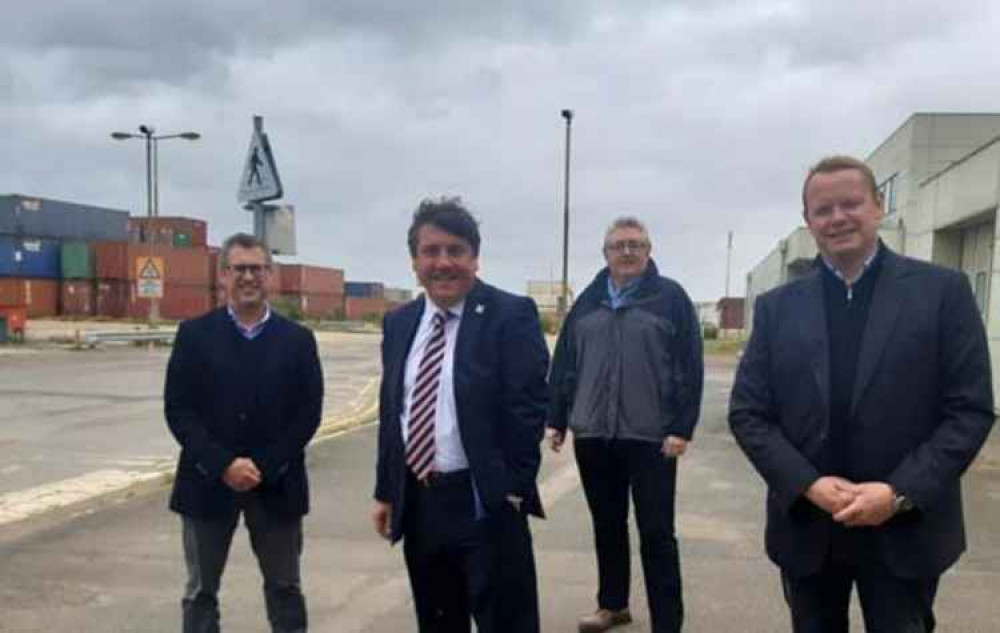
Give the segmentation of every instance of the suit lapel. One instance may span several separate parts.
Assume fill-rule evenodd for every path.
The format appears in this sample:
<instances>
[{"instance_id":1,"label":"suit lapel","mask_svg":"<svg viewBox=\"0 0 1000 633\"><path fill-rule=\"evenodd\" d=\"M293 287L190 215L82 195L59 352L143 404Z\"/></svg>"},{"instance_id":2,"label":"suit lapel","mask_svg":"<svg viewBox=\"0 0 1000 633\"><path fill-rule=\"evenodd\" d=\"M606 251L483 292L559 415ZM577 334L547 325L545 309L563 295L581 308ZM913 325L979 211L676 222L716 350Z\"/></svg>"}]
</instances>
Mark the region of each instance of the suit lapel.
<instances>
[{"instance_id":1,"label":"suit lapel","mask_svg":"<svg viewBox=\"0 0 1000 633\"><path fill-rule=\"evenodd\" d=\"M425 308L425 298L421 296L410 304L399 316L398 332L400 336L398 345L399 347L394 356L397 360L394 369L394 375L386 377L392 379L396 389L399 411L401 412L406 405L405 400L405 375L407 360ZM395 419L399 419L398 414Z\"/></svg>"},{"instance_id":2,"label":"suit lapel","mask_svg":"<svg viewBox=\"0 0 1000 633\"><path fill-rule=\"evenodd\" d=\"M800 333L806 344L806 353L821 400L822 409L824 416L824 426L828 426L830 410L830 369L828 329L821 277L818 271L813 271L802 286L796 313L800 315L798 322Z\"/></svg>"},{"instance_id":3,"label":"suit lapel","mask_svg":"<svg viewBox=\"0 0 1000 633\"><path fill-rule=\"evenodd\" d=\"M852 391L851 412L853 417L861 396L872 378L885 349L886 344L892 332L902 306L903 294L900 284L895 282L901 271L900 261L893 253L886 251L883 256L883 260L872 296L869 314L862 338L855 383Z\"/></svg>"},{"instance_id":4,"label":"suit lapel","mask_svg":"<svg viewBox=\"0 0 1000 633\"><path fill-rule=\"evenodd\" d=\"M453 377L459 429L462 425L464 404L464 387L467 383L469 373L467 365L471 362L472 356L470 350L474 341L478 340L486 310L484 299L485 289L481 281L477 280L472 289L466 297L458 332L453 362Z\"/></svg>"}]
</instances>

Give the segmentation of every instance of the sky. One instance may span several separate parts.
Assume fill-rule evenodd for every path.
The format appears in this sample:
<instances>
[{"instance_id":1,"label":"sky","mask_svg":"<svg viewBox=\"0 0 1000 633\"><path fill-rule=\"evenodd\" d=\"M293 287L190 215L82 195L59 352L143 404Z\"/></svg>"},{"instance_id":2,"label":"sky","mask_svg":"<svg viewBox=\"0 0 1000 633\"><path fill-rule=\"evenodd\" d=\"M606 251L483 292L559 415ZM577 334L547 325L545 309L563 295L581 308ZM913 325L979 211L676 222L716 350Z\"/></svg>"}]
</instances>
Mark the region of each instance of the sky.
<instances>
[{"instance_id":1,"label":"sky","mask_svg":"<svg viewBox=\"0 0 1000 633\"><path fill-rule=\"evenodd\" d=\"M0 193L20 193L146 213L144 144L110 139L111 131L135 132L142 123L163 134L197 131L202 139L161 141L159 163L160 213L206 219L212 244L253 225L235 199L255 115L262 115L289 203L296 207L298 255L287 260L343 268L348 279L414 288L405 238L412 212L422 198L459 195L481 223L480 277L500 287L524 294L526 281L561 277L565 127L559 111L571 108L569 277L581 289L603 265L601 246L605 229L619 215L634 215L648 224L660 272L681 282L694 300L715 300L725 291L727 231L734 232L730 295L743 295L747 272L800 223L799 190L807 167L831 152L865 156L915 112L999 112L1000 56L996 54L1000 4L985 0L929 1L694 0L597 2L593 0L283 0L57 0L30 3L0 0L6 25L0 38Z\"/></svg>"}]
</instances>

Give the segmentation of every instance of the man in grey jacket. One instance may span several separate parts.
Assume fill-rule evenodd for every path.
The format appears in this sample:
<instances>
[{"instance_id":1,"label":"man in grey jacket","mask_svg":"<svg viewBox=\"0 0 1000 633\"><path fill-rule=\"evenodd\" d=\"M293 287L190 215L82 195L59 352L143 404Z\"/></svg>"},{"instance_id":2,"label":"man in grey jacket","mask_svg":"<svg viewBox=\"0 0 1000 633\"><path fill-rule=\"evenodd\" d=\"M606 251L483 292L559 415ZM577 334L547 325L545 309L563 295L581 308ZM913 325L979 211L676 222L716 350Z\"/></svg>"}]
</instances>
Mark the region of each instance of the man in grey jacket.
<instances>
[{"instance_id":1,"label":"man in grey jacket","mask_svg":"<svg viewBox=\"0 0 1000 633\"><path fill-rule=\"evenodd\" d=\"M694 307L680 284L659 274L650 256L651 245L646 227L634 217L618 218L607 230L603 251L607 264L574 304L560 332L550 377L551 399L550 421L552 450L559 451L565 439L567 427L573 431L575 455L594 527L599 579L598 610L580 620L579 632L603 631L631 621L629 609L630 556L628 530L628 496L631 488L641 543L641 555L650 611L651 629L654 633L680 632L683 616L679 555L674 529L674 506L677 458L684 453L699 416L703 379L702 343Z\"/></svg>"}]
</instances>

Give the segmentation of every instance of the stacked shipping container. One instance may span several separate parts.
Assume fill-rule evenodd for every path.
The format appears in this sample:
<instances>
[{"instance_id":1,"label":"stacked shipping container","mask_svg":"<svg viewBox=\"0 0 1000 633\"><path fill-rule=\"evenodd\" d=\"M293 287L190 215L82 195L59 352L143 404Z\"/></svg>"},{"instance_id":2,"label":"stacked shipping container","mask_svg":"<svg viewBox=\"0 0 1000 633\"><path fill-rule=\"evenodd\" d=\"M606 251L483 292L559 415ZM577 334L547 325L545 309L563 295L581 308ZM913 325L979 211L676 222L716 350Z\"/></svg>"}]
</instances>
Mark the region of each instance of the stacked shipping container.
<instances>
[{"instance_id":1,"label":"stacked shipping container","mask_svg":"<svg viewBox=\"0 0 1000 633\"><path fill-rule=\"evenodd\" d=\"M313 318L334 318L343 314L344 306L344 270L297 264L281 264L276 267L277 287L278 295L284 303L292 305L304 315Z\"/></svg>"},{"instance_id":2,"label":"stacked shipping container","mask_svg":"<svg viewBox=\"0 0 1000 633\"><path fill-rule=\"evenodd\" d=\"M174 248L170 246L154 245L153 256L163 261L163 297L159 302L160 316L167 319L186 319L199 316L215 306L211 291L210 254L206 248ZM136 263L139 259L150 254L149 245L114 242L100 242L95 245L95 256L97 283L96 311L98 315L116 318L146 318L149 314L151 300L138 297L135 282L138 273Z\"/></svg>"}]
</instances>

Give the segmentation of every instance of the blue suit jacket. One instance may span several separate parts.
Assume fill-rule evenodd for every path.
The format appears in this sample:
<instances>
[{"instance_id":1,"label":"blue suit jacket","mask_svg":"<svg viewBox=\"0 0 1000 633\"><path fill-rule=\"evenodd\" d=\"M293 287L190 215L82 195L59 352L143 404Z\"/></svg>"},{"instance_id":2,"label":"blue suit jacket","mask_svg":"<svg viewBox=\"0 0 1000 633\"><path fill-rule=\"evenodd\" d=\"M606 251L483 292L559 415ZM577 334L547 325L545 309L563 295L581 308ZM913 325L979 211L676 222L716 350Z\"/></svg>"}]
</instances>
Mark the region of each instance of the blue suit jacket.
<instances>
[{"instance_id":1,"label":"blue suit jacket","mask_svg":"<svg viewBox=\"0 0 1000 633\"><path fill-rule=\"evenodd\" d=\"M966 549L959 479L981 447L994 421L990 363L985 332L968 281L961 273L897 255L886 249L874 291L853 387L850 451L856 481L886 481L916 504L916 510L899 514L875 530L878 552L890 569L900 577L937 577ZM768 484L766 544L770 558L793 576L814 574L824 562L834 525L830 517L803 498L803 492L824 472L819 466L827 449L830 420L830 359L822 284L818 270L805 277L764 294L756 302L752 335L739 367L730 404L729 422L738 442Z\"/></svg>"},{"instance_id":2,"label":"blue suit jacket","mask_svg":"<svg viewBox=\"0 0 1000 633\"><path fill-rule=\"evenodd\" d=\"M453 372L459 432L478 493L488 513L498 513L508 493L524 498L522 509L537 516L544 516L535 483L541 460L540 446L546 417L548 353L534 302L478 281L466 297L455 350ZM424 310L424 297L417 298L385 316L382 349L383 374L380 392L380 422L375 499L392 505L392 541L402 538L402 519L405 507L407 470L400 421L404 398L404 377L407 358Z\"/></svg>"}]
</instances>

